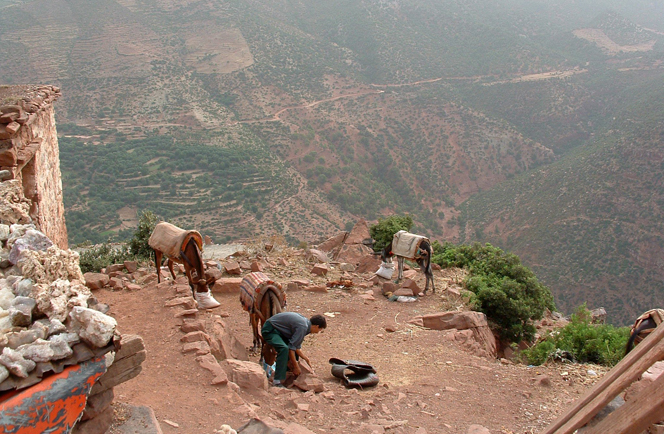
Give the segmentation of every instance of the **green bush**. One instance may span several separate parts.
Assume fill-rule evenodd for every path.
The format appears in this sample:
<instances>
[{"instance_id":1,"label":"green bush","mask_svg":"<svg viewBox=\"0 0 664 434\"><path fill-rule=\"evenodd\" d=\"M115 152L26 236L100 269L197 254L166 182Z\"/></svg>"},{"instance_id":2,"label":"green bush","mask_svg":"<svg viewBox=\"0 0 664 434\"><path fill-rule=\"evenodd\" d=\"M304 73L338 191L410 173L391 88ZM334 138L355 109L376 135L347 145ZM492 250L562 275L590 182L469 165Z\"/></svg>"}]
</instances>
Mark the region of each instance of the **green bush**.
<instances>
[{"instance_id":1,"label":"green bush","mask_svg":"<svg viewBox=\"0 0 664 434\"><path fill-rule=\"evenodd\" d=\"M578 308L576 313L572 315L571 322L563 328L547 335L543 340L532 347L521 352L522 359L526 362L533 365L539 365L556 358L561 354L566 354L576 362L585 363L592 363L611 367L618 363L624 355L625 348L630 331L630 327L617 327L603 324L599 325L591 323L591 315L584 304Z\"/></svg>"},{"instance_id":2,"label":"green bush","mask_svg":"<svg viewBox=\"0 0 664 434\"><path fill-rule=\"evenodd\" d=\"M127 260L132 260L136 258L131 254L126 246L116 247L108 242L88 249L80 253L79 264L82 272L98 272L102 269L112 264L121 263Z\"/></svg>"},{"instance_id":3,"label":"green bush","mask_svg":"<svg viewBox=\"0 0 664 434\"><path fill-rule=\"evenodd\" d=\"M490 324L500 337L508 342L519 342L523 340L532 340L536 331L531 321L541 319L546 309L555 310L553 297L549 289L540 283L532 271L521 263L519 257L488 244L461 245L457 246L447 242L443 244L433 242L433 261L443 267L457 267L469 269L469 274L464 284L472 294L470 301L471 307L475 310L485 313Z\"/></svg>"},{"instance_id":4,"label":"green bush","mask_svg":"<svg viewBox=\"0 0 664 434\"><path fill-rule=\"evenodd\" d=\"M129 248L132 254L133 254L137 257L144 259L150 259L153 254L153 249L148 245L148 241L159 219L152 211L146 210L141 213L139 217L138 227L129 243Z\"/></svg>"},{"instance_id":5,"label":"green bush","mask_svg":"<svg viewBox=\"0 0 664 434\"><path fill-rule=\"evenodd\" d=\"M158 220L157 216L151 211L147 210L140 213L138 225L128 245L117 247L110 244L110 240L103 244L91 248L84 251L80 254L79 264L83 273L90 272L98 272L102 269L112 264L121 263L126 260L150 260L154 251L148 244L149 238Z\"/></svg>"},{"instance_id":6,"label":"green bush","mask_svg":"<svg viewBox=\"0 0 664 434\"><path fill-rule=\"evenodd\" d=\"M410 230L413 224L413 219L409 216L398 216L394 215L384 219L379 219L377 224L370 226L370 234L374 242L373 247L374 251L378 252L388 245L392 240L395 233L401 230L411 231Z\"/></svg>"}]
</instances>

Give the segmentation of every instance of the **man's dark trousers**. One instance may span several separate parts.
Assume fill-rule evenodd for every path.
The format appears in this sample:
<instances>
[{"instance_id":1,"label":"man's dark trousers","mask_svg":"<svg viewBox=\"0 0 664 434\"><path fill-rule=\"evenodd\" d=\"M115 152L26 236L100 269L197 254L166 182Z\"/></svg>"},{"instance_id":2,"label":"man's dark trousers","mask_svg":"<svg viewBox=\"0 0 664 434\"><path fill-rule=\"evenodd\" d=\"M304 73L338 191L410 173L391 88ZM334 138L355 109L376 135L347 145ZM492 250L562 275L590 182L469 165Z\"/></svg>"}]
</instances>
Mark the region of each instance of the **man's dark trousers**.
<instances>
[{"instance_id":1,"label":"man's dark trousers","mask_svg":"<svg viewBox=\"0 0 664 434\"><path fill-rule=\"evenodd\" d=\"M266 342L273 346L277 353L276 362L276 368L274 378L274 380L284 381L286 378L288 361L289 359L289 347L280 334L272 325L269 321L266 321L261 330L261 334Z\"/></svg>"}]
</instances>

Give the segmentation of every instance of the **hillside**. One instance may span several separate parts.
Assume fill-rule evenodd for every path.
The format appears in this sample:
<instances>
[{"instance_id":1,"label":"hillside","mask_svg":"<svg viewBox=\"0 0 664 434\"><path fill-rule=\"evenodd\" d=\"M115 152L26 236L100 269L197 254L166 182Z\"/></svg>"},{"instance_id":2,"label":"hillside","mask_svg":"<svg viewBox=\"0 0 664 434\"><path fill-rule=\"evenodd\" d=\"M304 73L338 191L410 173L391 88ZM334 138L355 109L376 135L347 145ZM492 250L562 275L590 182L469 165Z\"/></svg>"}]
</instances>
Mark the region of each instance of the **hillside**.
<instances>
[{"instance_id":1,"label":"hillside","mask_svg":"<svg viewBox=\"0 0 664 434\"><path fill-rule=\"evenodd\" d=\"M416 230L436 239L459 241L487 240L513 250L542 272L564 310L585 299L592 305L608 304L613 318L628 319L657 297L643 297L624 313L598 289L609 279L617 292L630 293L629 279L611 279L611 273L629 267L628 275L658 275L654 261L623 263L620 255L606 254L611 245L598 240L591 284L583 267L559 268L560 261L549 256L551 243L525 236L525 229L548 236L554 195L518 180L566 165L582 165L574 160L600 145L607 161L622 161L621 143L642 143L654 147L649 128L633 115L644 101L655 107L664 82L664 10L647 0L563 1L411 1L235 1L220 3L183 0L0 1L0 59L0 75L7 84L45 82L60 85L63 95L56 109L59 130L68 227L72 243L124 237L136 225L136 213L148 208L183 226L193 226L220 242L280 232L293 244L315 241L361 217L371 220L394 213L411 213ZM593 244L598 221L622 221L618 208L607 206L602 218L573 233L560 232L554 243L562 258L578 257L580 240ZM530 222L526 213L510 211L505 231L522 238L492 237L489 213L512 206L517 200L523 206L549 210L549 218ZM655 181L661 168L650 168L653 181L622 183L632 168L620 164L611 174L625 198L658 196ZM578 216L594 215L593 184L578 184ZM615 236L633 252L664 248L657 236L646 244L636 236ZM658 208L634 221L634 233L648 233L661 219ZM629 136L615 135L614 118L632 119ZM587 282L570 289L565 274L574 282ZM582 175L577 183L596 182ZM568 182L561 174L555 182Z\"/></svg>"},{"instance_id":2,"label":"hillside","mask_svg":"<svg viewBox=\"0 0 664 434\"><path fill-rule=\"evenodd\" d=\"M661 148L661 139L664 135L659 102L664 95L660 90L638 99L627 113L623 113L613 122L613 128L590 144L573 152L546 168L534 171L490 191L473 197L461 206L466 240L474 239L499 244L519 254L554 291L558 307L566 311L588 300L605 307L615 323L628 324L643 311L652 306L658 306L664 294L661 254L664 245L662 220L651 217L662 215L664 155Z\"/></svg>"}]
</instances>

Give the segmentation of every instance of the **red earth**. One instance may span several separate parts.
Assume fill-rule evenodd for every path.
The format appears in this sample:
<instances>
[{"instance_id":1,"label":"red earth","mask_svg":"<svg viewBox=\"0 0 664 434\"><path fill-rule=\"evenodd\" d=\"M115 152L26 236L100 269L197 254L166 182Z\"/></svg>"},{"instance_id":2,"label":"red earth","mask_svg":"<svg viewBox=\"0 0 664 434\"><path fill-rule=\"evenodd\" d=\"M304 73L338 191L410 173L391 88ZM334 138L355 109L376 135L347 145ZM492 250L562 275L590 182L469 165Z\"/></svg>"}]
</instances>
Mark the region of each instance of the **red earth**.
<instances>
[{"instance_id":1,"label":"red earth","mask_svg":"<svg viewBox=\"0 0 664 434\"><path fill-rule=\"evenodd\" d=\"M331 289L326 292L296 291L288 292L288 310L310 316L316 313L327 315L328 327L324 332L306 337L302 348L325 387L325 393L303 392L297 389L235 390L229 385L211 386L212 374L199 365L194 354L182 354L181 319L175 316L182 307L165 307L165 302L175 296L175 285L144 284L138 291L104 289L94 292L99 301L110 305L109 314L116 317L121 334L138 334L144 339L147 355L141 375L115 387L116 427L109 432L119 433L117 425L122 423L122 404L144 405L152 408L164 433L211 434L225 423L236 429L255 416L288 432L298 432L293 423L319 433L466 433L471 425L481 425L493 433L536 433L542 430L595 383L606 370L596 366L564 364L532 367L504 360L482 358L469 353L446 337L446 332L426 329L407 322L414 317L435 312L465 309L464 303L442 288L454 283L448 270L435 271L437 293L425 296L412 303L391 302L377 292L373 301L360 297L371 289L371 274L348 274L358 285L348 289ZM271 267L263 272L285 285L294 279L308 279L316 283L337 280L343 273L333 266L326 278L309 274L311 266L294 250L286 248L268 258L273 265L280 256L288 261L288 265ZM238 294L214 294L221 306L210 311L199 311L199 319L220 315L236 338L248 348L253 341L248 315L240 306ZM364 390L347 389L330 373L330 357L358 360L374 365L380 380L378 386ZM415 279L421 286L425 280L421 273ZM257 363L259 356L250 354L249 359ZM181 275L177 282L186 283Z\"/></svg>"}]
</instances>

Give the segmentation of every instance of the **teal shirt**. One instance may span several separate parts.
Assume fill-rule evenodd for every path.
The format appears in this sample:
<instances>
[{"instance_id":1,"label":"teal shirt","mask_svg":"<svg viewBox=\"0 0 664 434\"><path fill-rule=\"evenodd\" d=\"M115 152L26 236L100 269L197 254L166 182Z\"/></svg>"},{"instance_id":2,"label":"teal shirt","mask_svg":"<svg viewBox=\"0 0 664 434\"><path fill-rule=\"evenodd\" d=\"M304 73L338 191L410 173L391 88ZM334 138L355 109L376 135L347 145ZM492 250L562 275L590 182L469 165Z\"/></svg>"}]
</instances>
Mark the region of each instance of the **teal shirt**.
<instances>
[{"instance_id":1,"label":"teal shirt","mask_svg":"<svg viewBox=\"0 0 664 434\"><path fill-rule=\"evenodd\" d=\"M311 332L311 321L299 313L291 312L283 312L272 316L267 321L275 328L288 344L290 350L294 351L300 349L305 336Z\"/></svg>"}]
</instances>

